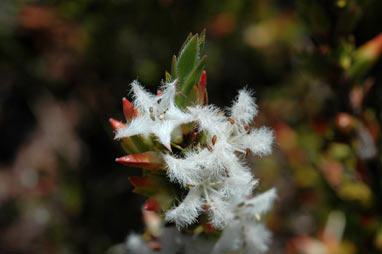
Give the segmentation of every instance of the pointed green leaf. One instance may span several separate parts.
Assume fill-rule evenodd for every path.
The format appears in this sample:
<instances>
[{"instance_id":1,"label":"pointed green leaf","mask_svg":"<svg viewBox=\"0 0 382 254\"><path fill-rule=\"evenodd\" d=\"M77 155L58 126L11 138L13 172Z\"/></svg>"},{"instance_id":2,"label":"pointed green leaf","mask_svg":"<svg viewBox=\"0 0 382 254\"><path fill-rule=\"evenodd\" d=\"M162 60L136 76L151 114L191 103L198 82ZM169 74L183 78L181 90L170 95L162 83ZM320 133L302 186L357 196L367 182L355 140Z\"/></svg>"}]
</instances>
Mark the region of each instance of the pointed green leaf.
<instances>
[{"instance_id":1,"label":"pointed green leaf","mask_svg":"<svg viewBox=\"0 0 382 254\"><path fill-rule=\"evenodd\" d=\"M206 57L207 56L203 56L199 63L195 66L191 73L190 73L185 81L182 90L182 92L186 97L194 85L199 83L200 78L205 65Z\"/></svg>"},{"instance_id":2,"label":"pointed green leaf","mask_svg":"<svg viewBox=\"0 0 382 254\"><path fill-rule=\"evenodd\" d=\"M177 77L179 81L179 89L182 89L184 81L189 74L193 70L196 63L197 57L197 47L198 35L194 35L188 42L182 51L177 60L177 69L176 71Z\"/></svg>"},{"instance_id":3,"label":"pointed green leaf","mask_svg":"<svg viewBox=\"0 0 382 254\"><path fill-rule=\"evenodd\" d=\"M179 55L178 53L179 57L182 53L182 52L189 41L192 37L192 33L189 33L186 39L183 43L179 51Z\"/></svg>"}]
</instances>

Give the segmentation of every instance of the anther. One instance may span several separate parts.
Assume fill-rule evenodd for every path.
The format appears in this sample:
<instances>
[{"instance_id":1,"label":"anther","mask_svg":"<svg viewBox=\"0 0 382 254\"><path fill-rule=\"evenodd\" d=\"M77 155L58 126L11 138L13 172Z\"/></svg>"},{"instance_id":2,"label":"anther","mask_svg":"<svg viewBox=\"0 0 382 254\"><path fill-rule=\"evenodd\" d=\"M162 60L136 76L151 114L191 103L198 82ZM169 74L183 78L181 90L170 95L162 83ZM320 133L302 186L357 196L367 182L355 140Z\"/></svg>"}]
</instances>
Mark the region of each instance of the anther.
<instances>
[{"instance_id":1,"label":"anther","mask_svg":"<svg viewBox=\"0 0 382 254\"><path fill-rule=\"evenodd\" d=\"M206 148L207 146L208 151L212 152L213 150L211 146L207 145Z\"/></svg>"},{"instance_id":2,"label":"anther","mask_svg":"<svg viewBox=\"0 0 382 254\"><path fill-rule=\"evenodd\" d=\"M215 145L217 138L217 137L215 134L212 139L212 145Z\"/></svg>"},{"instance_id":3,"label":"anther","mask_svg":"<svg viewBox=\"0 0 382 254\"><path fill-rule=\"evenodd\" d=\"M161 98L157 100L157 102L159 105L162 99Z\"/></svg>"},{"instance_id":4,"label":"anther","mask_svg":"<svg viewBox=\"0 0 382 254\"><path fill-rule=\"evenodd\" d=\"M149 110L150 113L153 113L153 107L150 107Z\"/></svg>"},{"instance_id":5,"label":"anther","mask_svg":"<svg viewBox=\"0 0 382 254\"><path fill-rule=\"evenodd\" d=\"M261 220L261 218L259 214L255 214L256 219L259 221Z\"/></svg>"},{"instance_id":6,"label":"anther","mask_svg":"<svg viewBox=\"0 0 382 254\"><path fill-rule=\"evenodd\" d=\"M236 123L235 122L232 118L228 118L228 120L232 125Z\"/></svg>"}]
</instances>

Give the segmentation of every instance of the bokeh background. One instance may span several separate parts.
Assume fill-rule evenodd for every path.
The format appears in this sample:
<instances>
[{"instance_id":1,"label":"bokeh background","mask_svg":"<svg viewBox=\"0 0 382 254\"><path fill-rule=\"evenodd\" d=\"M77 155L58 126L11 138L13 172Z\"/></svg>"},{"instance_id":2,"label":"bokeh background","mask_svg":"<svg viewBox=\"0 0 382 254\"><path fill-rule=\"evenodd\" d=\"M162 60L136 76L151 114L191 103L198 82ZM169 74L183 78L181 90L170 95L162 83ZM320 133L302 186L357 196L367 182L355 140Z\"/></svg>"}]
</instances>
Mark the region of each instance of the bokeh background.
<instances>
[{"instance_id":1,"label":"bokeh background","mask_svg":"<svg viewBox=\"0 0 382 254\"><path fill-rule=\"evenodd\" d=\"M239 88L246 86L255 91L260 110L256 123L272 126L277 138L273 155L266 158L250 158L256 176L261 178L260 192L276 185L280 197L267 221L275 237L269 253L335 254L382 253L382 197L381 137L382 71L381 57L382 45L382 2L378 0L295 0L218 0L138 0L54 0L48 1L0 0L0 253L106 253L115 245L122 242L130 231L142 232L141 207L145 199L133 193L127 177L140 174L139 170L117 164L114 159L124 154L113 138L113 132L108 122L109 117L123 120L121 97L126 96L130 81L137 79L153 91L169 68L172 55L176 54L189 32L197 33L207 28L207 42L206 46L209 102L221 106L228 106Z\"/></svg>"}]
</instances>

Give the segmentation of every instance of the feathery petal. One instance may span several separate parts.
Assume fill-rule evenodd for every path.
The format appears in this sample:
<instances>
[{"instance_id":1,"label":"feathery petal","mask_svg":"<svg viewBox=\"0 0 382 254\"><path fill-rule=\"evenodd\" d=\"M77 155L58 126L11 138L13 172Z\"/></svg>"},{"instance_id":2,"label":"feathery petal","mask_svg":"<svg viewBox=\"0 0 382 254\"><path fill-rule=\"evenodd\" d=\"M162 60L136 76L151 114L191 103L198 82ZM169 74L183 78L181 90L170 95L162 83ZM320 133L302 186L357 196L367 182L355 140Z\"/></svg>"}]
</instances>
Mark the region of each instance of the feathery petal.
<instances>
[{"instance_id":1,"label":"feathery petal","mask_svg":"<svg viewBox=\"0 0 382 254\"><path fill-rule=\"evenodd\" d=\"M251 92L250 91L246 89L241 89L243 90L240 90L238 95L231 108L230 107L231 117L238 125L242 126L249 124L257 114L258 113L257 106L255 102L255 99L251 96Z\"/></svg>"},{"instance_id":2,"label":"feathery petal","mask_svg":"<svg viewBox=\"0 0 382 254\"><path fill-rule=\"evenodd\" d=\"M246 245L246 252L249 253L257 254L261 254L267 251L271 238L271 233L267 230L263 224L254 223L247 225L244 229L245 233L244 233Z\"/></svg>"},{"instance_id":3,"label":"feathery petal","mask_svg":"<svg viewBox=\"0 0 382 254\"><path fill-rule=\"evenodd\" d=\"M272 188L266 192L258 195L242 203L238 209L238 216L239 216L243 219L249 220L253 220L253 216L256 214L260 215L264 214L270 210L273 204L273 203L277 198L277 194L275 188Z\"/></svg>"},{"instance_id":4,"label":"feathery petal","mask_svg":"<svg viewBox=\"0 0 382 254\"><path fill-rule=\"evenodd\" d=\"M150 108L154 106L156 97L152 94L144 89L143 86L140 85L138 81L133 81L131 85L131 89L130 92L131 92L134 99L133 104L134 102L134 106L143 111L146 113L149 113Z\"/></svg>"},{"instance_id":5,"label":"feathery petal","mask_svg":"<svg viewBox=\"0 0 382 254\"><path fill-rule=\"evenodd\" d=\"M191 188L187 195L181 203L175 208L166 212L165 217L166 221L174 222L178 228L186 226L196 222L197 218L202 210L203 203L201 199L200 193L200 189L197 187L193 187L195 188Z\"/></svg>"},{"instance_id":6,"label":"feathery petal","mask_svg":"<svg viewBox=\"0 0 382 254\"><path fill-rule=\"evenodd\" d=\"M249 148L253 154L261 156L265 155L269 155L272 151L272 146L274 139L273 132L267 128L265 127L260 127L262 128L254 129L250 134L246 135L238 136L238 138L236 138L234 142L237 143L238 147L241 147L242 150Z\"/></svg>"}]
</instances>

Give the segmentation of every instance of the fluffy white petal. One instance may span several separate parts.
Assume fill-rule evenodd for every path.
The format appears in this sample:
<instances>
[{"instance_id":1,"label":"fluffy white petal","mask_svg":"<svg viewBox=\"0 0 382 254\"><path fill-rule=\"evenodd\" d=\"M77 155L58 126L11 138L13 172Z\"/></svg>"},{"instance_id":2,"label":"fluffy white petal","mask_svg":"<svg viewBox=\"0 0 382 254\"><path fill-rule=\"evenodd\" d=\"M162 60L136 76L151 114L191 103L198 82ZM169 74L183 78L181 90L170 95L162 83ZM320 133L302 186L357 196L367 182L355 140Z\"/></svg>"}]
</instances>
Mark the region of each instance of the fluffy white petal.
<instances>
[{"instance_id":1,"label":"fluffy white petal","mask_svg":"<svg viewBox=\"0 0 382 254\"><path fill-rule=\"evenodd\" d=\"M238 147L244 150L247 148L249 148L253 154L261 156L265 155L269 155L272 151L272 146L274 139L273 132L269 129L265 127L260 127L262 128L254 129L250 134L246 135L242 135L237 137L234 141Z\"/></svg>"},{"instance_id":2,"label":"fluffy white petal","mask_svg":"<svg viewBox=\"0 0 382 254\"><path fill-rule=\"evenodd\" d=\"M176 182L180 184L184 187L189 184L196 185L202 181L200 173L199 174L200 169L199 164L200 162L194 159L186 158L185 159L181 158L177 158L166 153L163 157L166 164L168 168L167 173L168 177L169 177L171 182ZM201 154L196 154L199 155Z\"/></svg>"},{"instance_id":3,"label":"fluffy white petal","mask_svg":"<svg viewBox=\"0 0 382 254\"><path fill-rule=\"evenodd\" d=\"M116 133L115 139L119 139L140 134L144 135L148 135L151 134L152 125L153 124L149 122L152 120L148 117L144 115L143 115L133 119L132 120L129 124L127 124L123 127L118 129Z\"/></svg>"},{"instance_id":4,"label":"fluffy white petal","mask_svg":"<svg viewBox=\"0 0 382 254\"><path fill-rule=\"evenodd\" d=\"M231 114L231 118L239 125L243 127L244 125L248 125L258 113L257 106L255 102L255 99L251 96L251 92L245 89L241 89L243 90L240 90L236 100L234 102L231 108L230 109Z\"/></svg>"},{"instance_id":5,"label":"fluffy white petal","mask_svg":"<svg viewBox=\"0 0 382 254\"><path fill-rule=\"evenodd\" d=\"M181 203L175 208L166 212L165 217L166 221L174 222L178 228L186 226L191 224L197 221L197 218L202 210L203 203L201 197L200 189L197 187L193 187L195 188L191 188L187 195Z\"/></svg>"},{"instance_id":6,"label":"fluffy white petal","mask_svg":"<svg viewBox=\"0 0 382 254\"><path fill-rule=\"evenodd\" d=\"M271 238L271 233L267 230L263 224L251 223L253 224L246 224L244 228L244 232L245 246L246 253L257 254L261 254L267 251Z\"/></svg>"},{"instance_id":7,"label":"fluffy white petal","mask_svg":"<svg viewBox=\"0 0 382 254\"><path fill-rule=\"evenodd\" d=\"M169 108L171 104L173 104L176 92L176 86L177 80L176 80L171 83L168 83L163 86L163 90L162 94L157 98L158 110L158 111L162 113L164 111Z\"/></svg>"},{"instance_id":8,"label":"fluffy white petal","mask_svg":"<svg viewBox=\"0 0 382 254\"><path fill-rule=\"evenodd\" d=\"M154 95L147 91L140 85L138 81L133 81L131 85L131 89L130 91L132 95L134 100L133 101L134 106L138 108L138 109L147 113L149 113L149 109L155 106L156 98Z\"/></svg>"},{"instance_id":9,"label":"fluffy white petal","mask_svg":"<svg viewBox=\"0 0 382 254\"><path fill-rule=\"evenodd\" d=\"M274 202L277 198L277 194L275 188L272 188L266 192L258 195L250 199L243 202L243 203L239 204L238 211L238 215L243 219L249 220L249 221L254 219L254 215L259 214L257 215L261 215L264 214L270 210L273 205Z\"/></svg>"},{"instance_id":10,"label":"fluffy white petal","mask_svg":"<svg viewBox=\"0 0 382 254\"><path fill-rule=\"evenodd\" d=\"M211 136L215 135L219 136L223 136L227 135L228 131L227 130L229 126L229 122L226 117L222 114L220 109L212 105L206 106L188 107L188 109L195 118L199 124L200 130L207 131Z\"/></svg>"},{"instance_id":11,"label":"fluffy white petal","mask_svg":"<svg viewBox=\"0 0 382 254\"><path fill-rule=\"evenodd\" d=\"M243 241L242 226L239 221L235 220L226 227L223 231L221 236L215 245L212 254L216 254L229 253L235 251L241 250L243 247Z\"/></svg>"},{"instance_id":12,"label":"fluffy white petal","mask_svg":"<svg viewBox=\"0 0 382 254\"><path fill-rule=\"evenodd\" d=\"M227 224L231 222L234 216L229 202L227 202L221 198L219 194L210 191L209 194L209 203L206 204L209 205L208 213L209 215L209 220L212 225L216 228L219 229L223 229Z\"/></svg>"}]
</instances>

